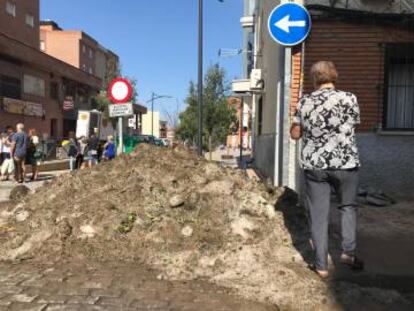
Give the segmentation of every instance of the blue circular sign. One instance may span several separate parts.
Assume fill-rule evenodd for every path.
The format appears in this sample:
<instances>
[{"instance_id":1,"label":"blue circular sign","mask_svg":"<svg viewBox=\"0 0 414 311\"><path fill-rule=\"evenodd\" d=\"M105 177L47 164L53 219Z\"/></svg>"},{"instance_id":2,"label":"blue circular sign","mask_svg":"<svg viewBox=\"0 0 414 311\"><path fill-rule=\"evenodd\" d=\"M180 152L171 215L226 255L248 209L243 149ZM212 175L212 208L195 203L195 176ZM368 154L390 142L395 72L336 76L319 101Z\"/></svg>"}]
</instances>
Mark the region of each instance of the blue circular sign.
<instances>
[{"instance_id":1,"label":"blue circular sign","mask_svg":"<svg viewBox=\"0 0 414 311\"><path fill-rule=\"evenodd\" d=\"M311 27L311 18L309 13L305 7L296 3L286 3L278 6L273 10L269 17L268 26L270 34L275 41L284 46L294 46L304 41L309 34Z\"/></svg>"}]
</instances>

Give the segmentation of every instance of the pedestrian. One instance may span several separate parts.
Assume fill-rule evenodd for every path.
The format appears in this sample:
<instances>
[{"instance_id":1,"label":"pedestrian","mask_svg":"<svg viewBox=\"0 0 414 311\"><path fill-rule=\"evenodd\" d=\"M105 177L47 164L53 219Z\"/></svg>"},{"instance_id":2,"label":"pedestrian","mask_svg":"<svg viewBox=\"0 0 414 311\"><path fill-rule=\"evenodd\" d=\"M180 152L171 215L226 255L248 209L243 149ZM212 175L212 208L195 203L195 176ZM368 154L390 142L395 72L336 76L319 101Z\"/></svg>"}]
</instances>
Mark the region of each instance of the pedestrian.
<instances>
[{"instance_id":1,"label":"pedestrian","mask_svg":"<svg viewBox=\"0 0 414 311\"><path fill-rule=\"evenodd\" d=\"M97 133L97 129L94 129L87 143L87 155L89 163L90 168L94 166L98 163L98 155L99 143L99 139Z\"/></svg>"},{"instance_id":2,"label":"pedestrian","mask_svg":"<svg viewBox=\"0 0 414 311\"><path fill-rule=\"evenodd\" d=\"M81 136L79 139L79 154L77 158L78 169L83 169L88 165L89 161L89 159L87 155L87 145L88 141L86 137L85 136Z\"/></svg>"},{"instance_id":3,"label":"pedestrian","mask_svg":"<svg viewBox=\"0 0 414 311\"><path fill-rule=\"evenodd\" d=\"M69 157L70 171L72 172L79 168L77 164L79 155L80 153L80 147L78 141L76 140L75 133L73 132L69 132L69 142L67 146L67 153Z\"/></svg>"},{"instance_id":4,"label":"pedestrian","mask_svg":"<svg viewBox=\"0 0 414 311\"><path fill-rule=\"evenodd\" d=\"M39 139L37 135L36 134L36 130L31 128L28 132L28 145L26 153L25 164L23 167L24 169L24 177L26 174L26 170L25 165L30 165L32 170L32 174L31 181L35 181L38 180L38 169L37 162L39 159L39 153L37 152L37 148L39 144Z\"/></svg>"},{"instance_id":5,"label":"pedestrian","mask_svg":"<svg viewBox=\"0 0 414 311\"><path fill-rule=\"evenodd\" d=\"M24 130L24 123L18 123L16 127L16 133L12 135L11 153L15 162L15 178L18 183L24 183L24 171L25 159L29 142L28 136Z\"/></svg>"},{"instance_id":6,"label":"pedestrian","mask_svg":"<svg viewBox=\"0 0 414 311\"><path fill-rule=\"evenodd\" d=\"M103 157L104 161L109 161L115 158L116 153L115 150L115 145L113 136L109 135L107 139L108 139L104 146Z\"/></svg>"},{"instance_id":7,"label":"pedestrian","mask_svg":"<svg viewBox=\"0 0 414 311\"><path fill-rule=\"evenodd\" d=\"M3 134L5 137L6 133L5 132L1 132L3 133L0 133L0 169L3 163Z\"/></svg>"},{"instance_id":8,"label":"pedestrian","mask_svg":"<svg viewBox=\"0 0 414 311\"><path fill-rule=\"evenodd\" d=\"M1 153L3 161L1 167L1 181L5 181L9 180L10 176L14 177L13 176L15 168L14 163L13 157L11 155L11 149L10 151L11 144L10 137L8 133L6 132L7 133L3 133L0 135L1 145Z\"/></svg>"},{"instance_id":9,"label":"pedestrian","mask_svg":"<svg viewBox=\"0 0 414 311\"><path fill-rule=\"evenodd\" d=\"M302 139L302 146L300 162L304 172L306 189L305 194L305 203L310 215L311 240L316 256L314 270L320 277L325 278L329 276L327 259L328 255L328 232L330 205L331 188L333 188L339 196L340 201L342 244L342 254L339 262L360 270L364 268L363 262L356 257L357 204L356 199L359 180L359 171L360 163L355 134L355 126L360 123L360 112L356 96L352 93L340 91L335 88L338 73L333 62L321 61L312 66L311 73L316 91L303 97L298 104L297 111L293 119L291 130L292 139Z\"/></svg>"}]
</instances>

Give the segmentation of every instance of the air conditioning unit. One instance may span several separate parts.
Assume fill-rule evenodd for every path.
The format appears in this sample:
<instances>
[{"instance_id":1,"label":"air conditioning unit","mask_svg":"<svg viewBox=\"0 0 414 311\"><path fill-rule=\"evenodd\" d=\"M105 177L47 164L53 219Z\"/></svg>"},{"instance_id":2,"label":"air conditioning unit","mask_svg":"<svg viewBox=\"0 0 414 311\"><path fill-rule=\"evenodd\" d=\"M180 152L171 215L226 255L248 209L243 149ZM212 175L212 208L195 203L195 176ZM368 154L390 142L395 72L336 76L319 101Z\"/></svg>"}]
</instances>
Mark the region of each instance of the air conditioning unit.
<instances>
[{"instance_id":1,"label":"air conditioning unit","mask_svg":"<svg viewBox=\"0 0 414 311\"><path fill-rule=\"evenodd\" d=\"M264 82L263 78L262 71L261 69L254 69L251 71L250 84L250 89L253 91L258 91L263 90L264 86Z\"/></svg>"},{"instance_id":2,"label":"air conditioning unit","mask_svg":"<svg viewBox=\"0 0 414 311\"><path fill-rule=\"evenodd\" d=\"M249 93L250 91L250 80L246 79L241 79L239 80L233 80L232 85L232 91L235 93Z\"/></svg>"}]
</instances>

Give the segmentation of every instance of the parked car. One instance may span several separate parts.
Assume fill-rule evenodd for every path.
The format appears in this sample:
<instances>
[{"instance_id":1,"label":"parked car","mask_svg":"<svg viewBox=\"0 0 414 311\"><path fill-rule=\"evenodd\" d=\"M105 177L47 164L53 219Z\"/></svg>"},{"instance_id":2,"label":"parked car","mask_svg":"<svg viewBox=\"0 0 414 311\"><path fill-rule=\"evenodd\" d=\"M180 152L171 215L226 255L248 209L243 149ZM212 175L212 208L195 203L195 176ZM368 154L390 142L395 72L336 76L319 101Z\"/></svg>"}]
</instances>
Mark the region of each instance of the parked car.
<instances>
[{"instance_id":1,"label":"parked car","mask_svg":"<svg viewBox=\"0 0 414 311\"><path fill-rule=\"evenodd\" d=\"M140 140L140 143L145 143L157 146L167 146L165 142L163 140L151 135L138 135L133 137L138 138L136 139Z\"/></svg>"}]
</instances>

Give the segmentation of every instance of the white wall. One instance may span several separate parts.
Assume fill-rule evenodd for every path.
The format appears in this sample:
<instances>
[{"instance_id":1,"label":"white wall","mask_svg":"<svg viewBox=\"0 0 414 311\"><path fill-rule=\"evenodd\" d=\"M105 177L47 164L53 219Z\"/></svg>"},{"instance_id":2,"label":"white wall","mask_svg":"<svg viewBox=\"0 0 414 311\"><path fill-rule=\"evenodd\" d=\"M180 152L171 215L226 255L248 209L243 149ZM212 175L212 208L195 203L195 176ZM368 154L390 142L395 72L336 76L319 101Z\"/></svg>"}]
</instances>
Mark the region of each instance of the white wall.
<instances>
[{"instance_id":1,"label":"white wall","mask_svg":"<svg viewBox=\"0 0 414 311\"><path fill-rule=\"evenodd\" d=\"M275 156L277 133L277 106L282 104L282 89L284 77L284 48L277 44L270 36L267 25L269 14L280 2L279 0L272 0L270 1L260 1L258 4L258 10L255 15L256 46L256 68L261 68L262 70L265 83L265 90L263 94L254 96L255 104L255 136L254 151L255 165L264 176L273 180L275 177ZM259 113L259 102L261 96L262 98L262 126L260 136L258 127Z\"/></svg>"},{"instance_id":2,"label":"white wall","mask_svg":"<svg viewBox=\"0 0 414 311\"><path fill-rule=\"evenodd\" d=\"M160 136L160 113L156 111L152 112L153 111L147 111L147 113L142 116L142 134L145 135L151 135L152 131L152 114L153 116L153 134L154 136L159 138Z\"/></svg>"}]
</instances>

